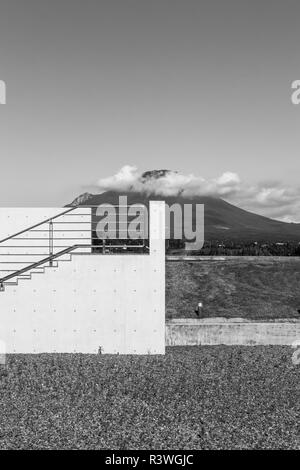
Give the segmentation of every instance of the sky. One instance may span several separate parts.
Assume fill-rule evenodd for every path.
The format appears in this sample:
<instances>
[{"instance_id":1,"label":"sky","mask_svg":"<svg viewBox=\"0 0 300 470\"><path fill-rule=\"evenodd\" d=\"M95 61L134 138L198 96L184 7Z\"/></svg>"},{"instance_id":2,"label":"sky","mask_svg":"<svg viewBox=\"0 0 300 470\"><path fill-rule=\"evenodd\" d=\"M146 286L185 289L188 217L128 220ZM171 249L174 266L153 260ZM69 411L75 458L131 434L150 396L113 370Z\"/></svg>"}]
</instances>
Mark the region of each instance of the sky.
<instances>
[{"instance_id":1,"label":"sky","mask_svg":"<svg viewBox=\"0 0 300 470\"><path fill-rule=\"evenodd\" d=\"M164 168L176 171L184 177L210 185L232 178L235 190L221 194L228 200L253 211L284 220L300 221L300 185L299 181L300 107L291 103L291 83L300 78L300 34L299 30L300 2L296 0L183 0L0 0L0 79L5 81L7 88L7 103L0 106L0 206L62 206L83 192L100 187L102 181L122 173L124 167L136 172Z\"/></svg>"}]
</instances>

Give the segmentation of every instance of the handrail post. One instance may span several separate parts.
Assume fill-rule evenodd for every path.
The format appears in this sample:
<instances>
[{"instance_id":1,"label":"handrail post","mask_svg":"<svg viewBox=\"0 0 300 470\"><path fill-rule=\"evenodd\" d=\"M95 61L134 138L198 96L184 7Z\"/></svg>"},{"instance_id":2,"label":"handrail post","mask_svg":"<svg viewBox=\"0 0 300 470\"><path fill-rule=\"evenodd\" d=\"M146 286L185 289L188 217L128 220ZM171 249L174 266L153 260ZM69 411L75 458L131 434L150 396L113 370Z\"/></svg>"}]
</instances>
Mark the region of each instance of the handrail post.
<instances>
[{"instance_id":1,"label":"handrail post","mask_svg":"<svg viewBox=\"0 0 300 470\"><path fill-rule=\"evenodd\" d=\"M53 222L52 218L49 222L49 255L50 257L49 262L49 266L52 267L53 265L53 258L52 260L53 252Z\"/></svg>"}]
</instances>

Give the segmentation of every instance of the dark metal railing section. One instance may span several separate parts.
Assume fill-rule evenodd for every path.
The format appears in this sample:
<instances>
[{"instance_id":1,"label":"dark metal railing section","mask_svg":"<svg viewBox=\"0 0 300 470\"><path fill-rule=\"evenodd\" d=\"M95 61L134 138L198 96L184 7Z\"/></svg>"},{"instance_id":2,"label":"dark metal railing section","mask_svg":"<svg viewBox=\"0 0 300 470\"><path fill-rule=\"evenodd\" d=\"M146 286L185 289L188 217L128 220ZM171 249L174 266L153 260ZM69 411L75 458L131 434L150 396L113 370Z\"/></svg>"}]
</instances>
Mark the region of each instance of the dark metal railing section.
<instances>
[{"instance_id":1,"label":"dark metal railing section","mask_svg":"<svg viewBox=\"0 0 300 470\"><path fill-rule=\"evenodd\" d=\"M95 206L77 206L68 209L54 216L0 240L0 290L4 290L4 286L6 282L30 272L49 263L49 266L53 266L53 261L69 254L118 254L133 253L138 254L149 253L148 225L147 212L144 206L140 206L142 215L140 229L136 238L132 239L127 238L123 239L116 237L115 221L106 216L105 220L110 228L100 233L97 229L100 218L96 215ZM18 261L3 261L3 257L15 257ZM12 269L14 264L21 265L19 269ZM83 209L91 209L87 213ZM122 222L118 224L119 231ZM23 258L29 260L24 262Z\"/></svg>"}]
</instances>

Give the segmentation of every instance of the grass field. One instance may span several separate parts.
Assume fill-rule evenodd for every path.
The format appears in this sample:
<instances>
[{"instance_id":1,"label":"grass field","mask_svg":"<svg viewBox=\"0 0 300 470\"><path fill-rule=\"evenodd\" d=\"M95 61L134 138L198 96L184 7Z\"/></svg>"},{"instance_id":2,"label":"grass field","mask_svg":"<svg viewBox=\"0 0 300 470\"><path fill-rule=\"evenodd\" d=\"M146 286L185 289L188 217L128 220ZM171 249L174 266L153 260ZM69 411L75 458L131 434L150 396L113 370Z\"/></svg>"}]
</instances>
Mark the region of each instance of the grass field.
<instances>
[{"instance_id":1,"label":"grass field","mask_svg":"<svg viewBox=\"0 0 300 470\"><path fill-rule=\"evenodd\" d=\"M242 258L223 261L214 261L208 260L197 262L166 262L166 296L167 318L190 317L195 317L194 310L200 300L204 303L203 314L207 317L223 316L228 318L233 317L240 317L252 319L300 318L300 314L296 311L300 308L300 258L288 258L284 261L266 257L250 260Z\"/></svg>"},{"instance_id":2,"label":"grass field","mask_svg":"<svg viewBox=\"0 0 300 470\"><path fill-rule=\"evenodd\" d=\"M286 347L217 347L189 347L168 349L166 356L110 356L64 355L8 356L7 375L0 376L0 449L238 449L299 449L299 405L297 388L299 384L299 366L294 366L291 359L293 349Z\"/></svg>"}]
</instances>

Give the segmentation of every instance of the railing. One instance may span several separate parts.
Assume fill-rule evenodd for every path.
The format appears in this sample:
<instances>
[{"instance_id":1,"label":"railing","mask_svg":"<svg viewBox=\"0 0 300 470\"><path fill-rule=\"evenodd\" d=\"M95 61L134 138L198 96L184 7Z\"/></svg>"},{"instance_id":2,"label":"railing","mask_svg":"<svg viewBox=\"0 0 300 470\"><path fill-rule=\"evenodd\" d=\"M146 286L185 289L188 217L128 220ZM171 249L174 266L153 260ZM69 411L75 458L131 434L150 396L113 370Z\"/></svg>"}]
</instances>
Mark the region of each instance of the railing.
<instances>
[{"instance_id":1,"label":"railing","mask_svg":"<svg viewBox=\"0 0 300 470\"><path fill-rule=\"evenodd\" d=\"M0 290L4 288L4 283L48 263L51 268L54 259L61 258L67 254L102 254L135 253L149 253L149 247L147 230L148 224L147 215L145 210L140 236L135 239L114 239L115 229L108 228L105 232L101 233L97 230L99 219L96 212L96 206L77 206L68 209L58 214L31 226L5 238L0 241ZM114 221L106 216L106 221L109 227L113 227ZM14 256L18 261L2 261L4 256L9 258ZM11 270L14 264L22 266ZM7 269L2 269L3 265L8 265ZM30 261L22 260L23 256ZM7 251L1 253L3 249Z\"/></svg>"},{"instance_id":2,"label":"railing","mask_svg":"<svg viewBox=\"0 0 300 470\"><path fill-rule=\"evenodd\" d=\"M25 233L33 230L38 227L43 225L44 224L50 223L54 220L67 214L73 211L79 207L73 207L71 208L43 221L33 225L28 228L25 229L7 237L1 240L0 239L0 244L9 240L17 237Z\"/></svg>"},{"instance_id":3,"label":"railing","mask_svg":"<svg viewBox=\"0 0 300 470\"><path fill-rule=\"evenodd\" d=\"M16 277L16 276L20 276L28 272L45 264L50 261L52 267L52 264L53 260L71 252L77 249L78 248L89 247L89 245L74 245L70 247L52 255L45 258L39 261L19 270L16 272L6 276L0 280L0 290L4 290L4 283Z\"/></svg>"}]
</instances>

